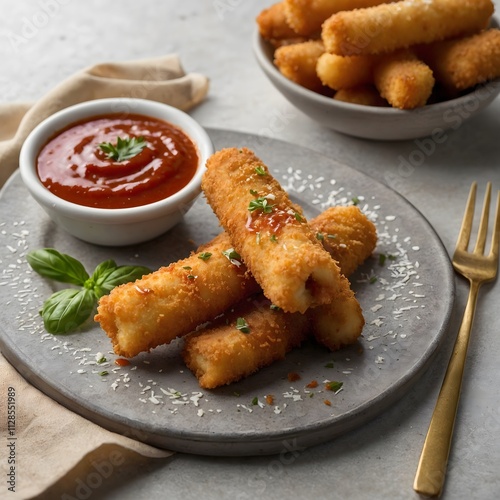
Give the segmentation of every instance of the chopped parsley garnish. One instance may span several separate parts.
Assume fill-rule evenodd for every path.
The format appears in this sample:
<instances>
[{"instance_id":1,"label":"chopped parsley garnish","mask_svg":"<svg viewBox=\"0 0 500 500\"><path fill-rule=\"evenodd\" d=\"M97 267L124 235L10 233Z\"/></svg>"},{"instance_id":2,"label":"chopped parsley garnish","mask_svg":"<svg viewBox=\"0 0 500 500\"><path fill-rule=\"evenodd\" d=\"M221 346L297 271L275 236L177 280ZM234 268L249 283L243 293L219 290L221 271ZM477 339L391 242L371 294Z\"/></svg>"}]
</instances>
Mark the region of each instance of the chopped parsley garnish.
<instances>
[{"instance_id":1,"label":"chopped parsley garnish","mask_svg":"<svg viewBox=\"0 0 500 500\"><path fill-rule=\"evenodd\" d=\"M270 307L271 310L275 310L277 311L282 309L279 306L272 304L271 303Z\"/></svg>"},{"instance_id":2,"label":"chopped parsley garnish","mask_svg":"<svg viewBox=\"0 0 500 500\"><path fill-rule=\"evenodd\" d=\"M258 397L254 397L252 400L251 404L255 406L256 405L258 405Z\"/></svg>"},{"instance_id":3,"label":"chopped parsley garnish","mask_svg":"<svg viewBox=\"0 0 500 500\"><path fill-rule=\"evenodd\" d=\"M140 153L145 148L147 144L143 136L135 138L131 138L127 137L123 139L121 137L117 137L117 141L116 146L109 142L104 142L99 144L99 148L104 152L105 152L108 159L112 159L118 162L131 159Z\"/></svg>"},{"instance_id":4,"label":"chopped parsley garnish","mask_svg":"<svg viewBox=\"0 0 500 500\"><path fill-rule=\"evenodd\" d=\"M332 362L330 362L326 364L325 367L328 368L334 368L334 363Z\"/></svg>"},{"instance_id":5,"label":"chopped parsley garnish","mask_svg":"<svg viewBox=\"0 0 500 500\"><path fill-rule=\"evenodd\" d=\"M338 392L342 387L343 386L343 382L333 381L331 381L326 383L326 389L334 392Z\"/></svg>"},{"instance_id":6,"label":"chopped parsley garnish","mask_svg":"<svg viewBox=\"0 0 500 500\"><path fill-rule=\"evenodd\" d=\"M263 176L267 174L267 173L264 167L263 166L259 166L255 168L256 173L259 175Z\"/></svg>"},{"instance_id":7,"label":"chopped parsley garnish","mask_svg":"<svg viewBox=\"0 0 500 500\"><path fill-rule=\"evenodd\" d=\"M353 197L351 201L352 201L353 205L355 205L355 206L359 204L359 198L357 197Z\"/></svg>"},{"instance_id":8,"label":"chopped parsley garnish","mask_svg":"<svg viewBox=\"0 0 500 500\"><path fill-rule=\"evenodd\" d=\"M276 235L274 234L272 234L270 238L271 242L277 243L278 239Z\"/></svg>"},{"instance_id":9,"label":"chopped parsley garnish","mask_svg":"<svg viewBox=\"0 0 500 500\"><path fill-rule=\"evenodd\" d=\"M258 191L254 190L255 189L250 189L249 191L253 196L257 196L258 195Z\"/></svg>"},{"instance_id":10,"label":"chopped parsley garnish","mask_svg":"<svg viewBox=\"0 0 500 500\"><path fill-rule=\"evenodd\" d=\"M107 361L106 357L103 356L101 357L97 360L95 361L99 364L102 364L106 362Z\"/></svg>"},{"instance_id":11,"label":"chopped parsley garnish","mask_svg":"<svg viewBox=\"0 0 500 500\"><path fill-rule=\"evenodd\" d=\"M379 254L379 258L378 261L380 266L383 266L388 258L390 260L392 261L396 260L397 257L393 255L389 254Z\"/></svg>"},{"instance_id":12,"label":"chopped parsley garnish","mask_svg":"<svg viewBox=\"0 0 500 500\"><path fill-rule=\"evenodd\" d=\"M188 277L187 278L191 280L194 280L197 276L190 274L186 276Z\"/></svg>"},{"instance_id":13,"label":"chopped parsley garnish","mask_svg":"<svg viewBox=\"0 0 500 500\"><path fill-rule=\"evenodd\" d=\"M199 258L205 261L207 261L212 255L212 253L208 252L203 252L199 254L198 257Z\"/></svg>"},{"instance_id":14,"label":"chopped parsley garnish","mask_svg":"<svg viewBox=\"0 0 500 500\"><path fill-rule=\"evenodd\" d=\"M183 266L183 269L190 270L193 268L190 266Z\"/></svg>"},{"instance_id":15,"label":"chopped parsley garnish","mask_svg":"<svg viewBox=\"0 0 500 500\"><path fill-rule=\"evenodd\" d=\"M369 283L372 284L376 283L377 281L377 277L375 276L371 276L369 280Z\"/></svg>"},{"instance_id":16,"label":"chopped parsley garnish","mask_svg":"<svg viewBox=\"0 0 500 500\"><path fill-rule=\"evenodd\" d=\"M297 221L300 222L305 222L305 219L297 212L295 212L294 216Z\"/></svg>"},{"instance_id":17,"label":"chopped parsley garnish","mask_svg":"<svg viewBox=\"0 0 500 500\"><path fill-rule=\"evenodd\" d=\"M222 252L223 254L233 265L240 266L242 262L241 261L241 256L233 249L235 248L231 248Z\"/></svg>"},{"instance_id":18,"label":"chopped parsley garnish","mask_svg":"<svg viewBox=\"0 0 500 500\"><path fill-rule=\"evenodd\" d=\"M249 205L248 209L251 213L257 210L261 210L264 213L271 213L274 206L275 205L269 204L269 203L268 199L264 197L260 197L253 200L251 201Z\"/></svg>"},{"instance_id":19,"label":"chopped parsley garnish","mask_svg":"<svg viewBox=\"0 0 500 500\"><path fill-rule=\"evenodd\" d=\"M317 239L320 240L324 240L325 236L323 233L317 233L316 236ZM328 239L336 239L337 237L337 235L335 234L327 234L326 237Z\"/></svg>"},{"instance_id":20,"label":"chopped parsley garnish","mask_svg":"<svg viewBox=\"0 0 500 500\"><path fill-rule=\"evenodd\" d=\"M103 371L99 372L100 377L101 376L105 376L109 374L109 372L107 371Z\"/></svg>"},{"instance_id":21,"label":"chopped parsley garnish","mask_svg":"<svg viewBox=\"0 0 500 500\"><path fill-rule=\"evenodd\" d=\"M236 321L236 329L246 334L250 333L250 329L248 324L244 318L243 317L239 317Z\"/></svg>"}]
</instances>

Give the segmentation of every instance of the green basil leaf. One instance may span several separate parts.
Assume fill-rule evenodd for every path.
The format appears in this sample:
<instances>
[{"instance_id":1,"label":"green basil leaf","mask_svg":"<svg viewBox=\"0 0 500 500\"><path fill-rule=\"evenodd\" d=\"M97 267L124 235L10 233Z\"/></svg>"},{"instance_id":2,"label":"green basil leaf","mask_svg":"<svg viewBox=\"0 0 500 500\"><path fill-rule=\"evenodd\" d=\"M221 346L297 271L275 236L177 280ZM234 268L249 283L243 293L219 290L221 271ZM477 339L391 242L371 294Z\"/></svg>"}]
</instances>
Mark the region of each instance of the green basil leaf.
<instances>
[{"instance_id":1,"label":"green basil leaf","mask_svg":"<svg viewBox=\"0 0 500 500\"><path fill-rule=\"evenodd\" d=\"M49 333L58 334L63 334L74 330L88 319L92 313L96 302L96 297L93 291L86 289L65 289L54 293L45 302L40 313L43 319L45 328Z\"/></svg>"},{"instance_id":2,"label":"green basil leaf","mask_svg":"<svg viewBox=\"0 0 500 500\"><path fill-rule=\"evenodd\" d=\"M43 276L60 282L83 286L89 276L84 267L80 262L67 254L63 254L52 248L46 248L29 252L26 257L29 264L37 273Z\"/></svg>"},{"instance_id":3,"label":"green basil leaf","mask_svg":"<svg viewBox=\"0 0 500 500\"><path fill-rule=\"evenodd\" d=\"M107 273L102 275L103 280L99 277L94 287L94 291L97 297L99 298L109 293L115 287L128 282L134 281L151 272L149 268L141 266L123 265L125 266L119 266Z\"/></svg>"},{"instance_id":4,"label":"green basil leaf","mask_svg":"<svg viewBox=\"0 0 500 500\"><path fill-rule=\"evenodd\" d=\"M117 268L117 264L113 259L109 259L99 264L95 269L90 279L97 284L102 283L105 279L111 272Z\"/></svg>"}]
</instances>

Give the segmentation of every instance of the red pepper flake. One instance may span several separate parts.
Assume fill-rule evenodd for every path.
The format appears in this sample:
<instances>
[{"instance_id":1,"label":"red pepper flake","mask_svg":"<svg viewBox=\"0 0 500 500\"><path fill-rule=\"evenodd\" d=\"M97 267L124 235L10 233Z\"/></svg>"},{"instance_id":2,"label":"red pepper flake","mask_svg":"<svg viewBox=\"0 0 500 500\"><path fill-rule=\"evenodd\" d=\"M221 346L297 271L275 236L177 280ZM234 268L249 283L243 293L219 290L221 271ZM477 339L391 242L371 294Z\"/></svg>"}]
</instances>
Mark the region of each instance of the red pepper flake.
<instances>
[{"instance_id":1,"label":"red pepper flake","mask_svg":"<svg viewBox=\"0 0 500 500\"><path fill-rule=\"evenodd\" d=\"M299 380L301 378L299 374L295 372L291 372L287 374L288 381L293 382Z\"/></svg>"},{"instance_id":2,"label":"red pepper flake","mask_svg":"<svg viewBox=\"0 0 500 500\"><path fill-rule=\"evenodd\" d=\"M274 396L272 395L266 395L265 398L266 402L268 405L272 405L274 402Z\"/></svg>"},{"instance_id":3,"label":"red pepper flake","mask_svg":"<svg viewBox=\"0 0 500 500\"><path fill-rule=\"evenodd\" d=\"M330 400L324 400L324 404L328 406L331 406L332 404Z\"/></svg>"},{"instance_id":4,"label":"red pepper flake","mask_svg":"<svg viewBox=\"0 0 500 500\"><path fill-rule=\"evenodd\" d=\"M318 387L318 382L315 380L312 381L308 384L305 386L308 388L314 388Z\"/></svg>"},{"instance_id":5,"label":"red pepper flake","mask_svg":"<svg viewBox=\"0 0 500 500\"><path fill-rule=\"evenodd\" d=\"M119 358L115 360L115 364L119 366L126 366L130 365L130 361L126 359L122 358Z\"/></svg>"}]
</instances>

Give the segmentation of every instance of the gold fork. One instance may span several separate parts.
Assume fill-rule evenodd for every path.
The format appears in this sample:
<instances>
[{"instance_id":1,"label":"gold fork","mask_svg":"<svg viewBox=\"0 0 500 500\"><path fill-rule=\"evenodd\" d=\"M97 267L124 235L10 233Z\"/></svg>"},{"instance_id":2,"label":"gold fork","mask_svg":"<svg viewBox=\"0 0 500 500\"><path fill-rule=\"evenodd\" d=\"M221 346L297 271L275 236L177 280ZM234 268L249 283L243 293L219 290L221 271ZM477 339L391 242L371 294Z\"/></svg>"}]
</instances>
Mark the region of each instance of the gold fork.
<instances>
[{"instance_id":1,"label":"gold fork","mask_svg":"<svg viewBox=\"0 0 500 500\"><path fill-rule=\"evenodd\" d=\"M421 455L413 487L417 492L429 496L439 496L443 488L462 382L467 351L479 288L483 283L494 280L498 271L500 228L500 190L498 194L495 219L489 255L485 257L484 252L487 236L491 187L491 182L487 186L476 244L473 252L467 251L471 233L477 186L475 181L471 187L467 204L452 263L455 270L466 278L470 284L469 295L462 322L432 417Z\"/></svg>"}]
</instances>

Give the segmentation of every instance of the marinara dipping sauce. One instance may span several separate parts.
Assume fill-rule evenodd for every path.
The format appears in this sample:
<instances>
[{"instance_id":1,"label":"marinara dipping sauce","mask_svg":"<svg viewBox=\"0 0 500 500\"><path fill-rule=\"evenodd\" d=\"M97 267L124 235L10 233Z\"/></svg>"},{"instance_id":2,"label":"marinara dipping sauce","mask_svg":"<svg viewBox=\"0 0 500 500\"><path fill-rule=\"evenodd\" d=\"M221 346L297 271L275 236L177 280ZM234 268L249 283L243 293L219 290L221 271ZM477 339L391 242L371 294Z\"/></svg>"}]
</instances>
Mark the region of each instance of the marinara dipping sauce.
<instances>
[{"instance_id":1,"label":"marinara dipping sauce","mask_svg":"<svg viewBox=\"0 0 500 500\"><path fill-rule=\"evenodd\" d=\"M84 119L66 128L50 140L40 151L37 162L38 174L43 184L54 194L63 199L81 205L99 208L126 208L149 204L170 196L186 186L195 174L198 164L198 153L195 145L185 133L174 125L156 118L135 114L111 114ZM118 138L122 141L137 140L142 146L131 151L135 155L121 161L108 157L109 153L101 148L102 144L118 145Z\"/></svg>"}]
</instances>

